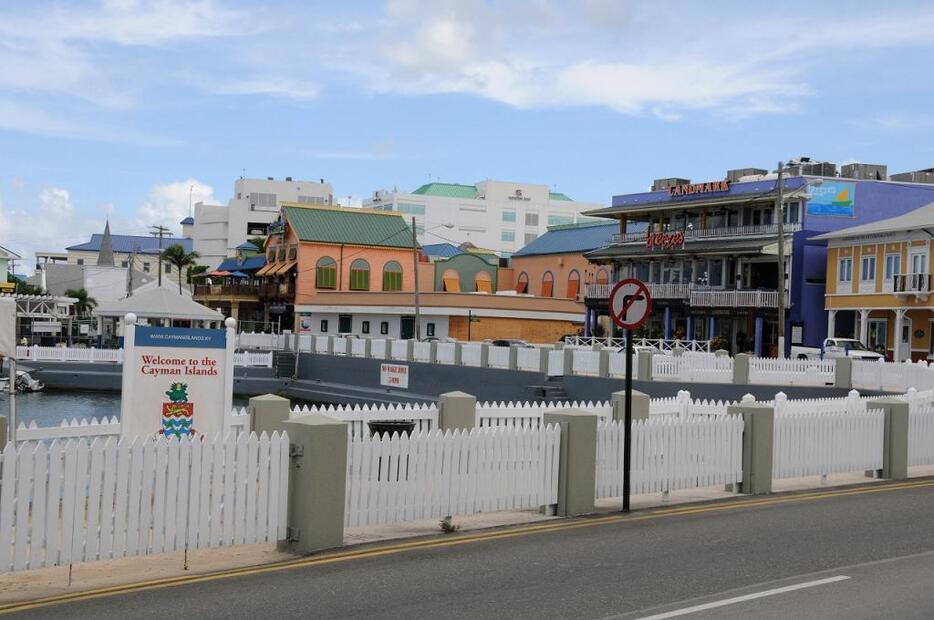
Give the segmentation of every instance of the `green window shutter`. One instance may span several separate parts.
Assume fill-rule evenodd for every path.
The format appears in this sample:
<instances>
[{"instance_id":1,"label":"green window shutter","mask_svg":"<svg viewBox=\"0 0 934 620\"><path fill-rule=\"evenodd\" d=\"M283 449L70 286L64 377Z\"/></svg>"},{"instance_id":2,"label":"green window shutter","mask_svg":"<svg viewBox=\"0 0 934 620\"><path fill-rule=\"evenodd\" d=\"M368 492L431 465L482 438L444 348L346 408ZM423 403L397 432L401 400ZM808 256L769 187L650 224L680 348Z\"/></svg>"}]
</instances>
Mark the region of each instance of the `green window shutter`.
<instances>
[{"instance_id":1,"label":"green window shutter","mask_svg":"<svg viewBox=\"0 0 934 620\"><path fill-rule=\"evenodd\" d=\"M332 289L336 287L336 268L329 266L327 267L318 267L316 274L316 287L324 289Z\"/></svg>"},{"instance_id":2,"label":"green window shutter","mask_svg":"<svg viewBox=\"0 0 934 620\"><path fill-rule=\"evenodd\" d=\"M369 270L352 270L350 276L352 290L369 290Z\"/></svg>"},{"instance_id":3,"label":"green window shutter","mask_svg":"<svg viewBox=\"0 0 934 620\"><path fill-rule=\"evenodd\" d=\"M400 291L402 288L402 276L401 272L390 272L388 271L383 273L383 291Z\"/></svg>"}]
</instances>

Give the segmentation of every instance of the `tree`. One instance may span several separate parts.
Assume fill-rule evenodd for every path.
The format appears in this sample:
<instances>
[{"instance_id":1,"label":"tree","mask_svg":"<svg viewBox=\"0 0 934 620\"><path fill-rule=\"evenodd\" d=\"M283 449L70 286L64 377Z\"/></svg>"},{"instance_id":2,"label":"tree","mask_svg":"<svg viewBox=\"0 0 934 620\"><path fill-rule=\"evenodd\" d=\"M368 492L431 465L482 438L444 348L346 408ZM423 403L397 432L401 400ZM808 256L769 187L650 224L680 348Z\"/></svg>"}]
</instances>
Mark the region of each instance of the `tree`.
<instances>
[{"instance_id":1,"label":"tree","mask_svg":"<svg viewBox=\"0 0 934 620\"><path fill-rule=\"evenodd\" d=\"M173 244L162 251L161 258L168 263L175 266L179 275L178 279L179 295L182 291L182 281L181 274L186 267L195 266L196 260L201 256L196 252L186 252L182 245L178 244Z\"/></svg>"},{"instance_id":2,"label":"tree","mask_svg":"<svg viewBox=\"0 0 934 620\"><path fill-rule=\"evenodd\" d=\"M23 295L46 295L47 292L39 286L29 284L23 280L16 280L15 293Z\"/></svg>"},{"instance_id":3,"label":"tree","mask_svg":"<svg viewBox=\"0 0 934 620\"><path fill-rule=\"evenodd\" d=\"M187 269L186 275L187 283L191 286L193 279L203 278L205 273L207 272L208 267L204 265L190 265Z\"/></svg>"},{"instance_id":4,"label":"tree","mask_svg":"<svg viewBox=\"0 0 934 620\"><path fill-rule=\"evenodd\" d=\"M257 247L257 252L261 253L264 252L265 247L266 237L257 236L259 237L254 237L249 239L248 242L252 244Z\"/></svg>"},{"instance_id":5,"label":"tree","mask_svg":"<svg viewBox=\"0 0 934 620\"><path fill-rule=\"evenodd\" d=\"M76 314L79 318L87 315L92 309L98 305L95 299L89 296L87 291L83 288L78 289L69 289L65 291L65 296L74 298L77 300L74 305Z\"/></svg>"}]
</instances>

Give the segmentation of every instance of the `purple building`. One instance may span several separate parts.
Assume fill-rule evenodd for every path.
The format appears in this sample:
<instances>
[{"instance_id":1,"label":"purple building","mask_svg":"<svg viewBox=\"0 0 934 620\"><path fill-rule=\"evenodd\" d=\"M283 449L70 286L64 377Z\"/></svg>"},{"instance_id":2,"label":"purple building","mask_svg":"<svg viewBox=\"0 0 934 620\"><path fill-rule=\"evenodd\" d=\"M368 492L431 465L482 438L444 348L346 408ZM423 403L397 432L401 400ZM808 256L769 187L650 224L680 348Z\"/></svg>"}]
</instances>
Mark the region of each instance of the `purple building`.
<instances>
[{"instance_id":1,"label":"purple building","mask_svg":"<svg viewBox=\"0 0 934 620\"><path fill-rule=\"evenodd\" d=\"M778 257L777 177L760 169L729 170L726 179L695 183L679 178L656 180L650 192L613 196L612 206L585 214L618 220L619 231L606 246L586 253L590 261L612 266L615 279L634 277L649 283L654 301L653 316L640 336L705 340L722 337L720 344L734 352L746 351L777 356ZM884 166L844 165L844 176L837 176L835 164L802 160L792 164L784 179L783 224L785 241L786 305L786 348L798 344L818 346L826 336L827 324L824 297L826 266L826 242L809 240L816 235L902 214L934 201L934 185L886 180ZM591 286L584 292L590 326L600 314L607 314L606 290ZM634 232L633 223L648 225Z\"/></svg>"}]
</instances>

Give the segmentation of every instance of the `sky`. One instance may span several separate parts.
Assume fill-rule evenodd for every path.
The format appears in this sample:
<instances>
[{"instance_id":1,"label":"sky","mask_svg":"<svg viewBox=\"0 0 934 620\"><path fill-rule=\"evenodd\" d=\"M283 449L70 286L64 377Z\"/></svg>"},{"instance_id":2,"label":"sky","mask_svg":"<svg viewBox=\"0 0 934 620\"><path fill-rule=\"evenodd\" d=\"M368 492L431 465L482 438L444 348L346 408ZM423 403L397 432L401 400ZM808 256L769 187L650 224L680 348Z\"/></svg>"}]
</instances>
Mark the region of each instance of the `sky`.
<instances>
[{"instance_id":1,"label":"sky","mask_svg":"<svg viewBox=\"0 0 934 620\"><path fill-rule=\"evenodd\" d=\"M655 178L677 176L699 181L722 178L729 168L774 167L779 160L802 156L841 162L888 163L890 173L934 166L934 35L934 3L837 1L780 5L748 1L681 2L517 0L400 0L344 2L201 0L114 0L59 2L4 0L0 5L0 243L25 257L20 271L30 273L34 251L61 251L101 230L108 217L115 233L142 233L157 223L178 230L190 199L226 204L238 176L328 180L339 199L367 197L378 189L412 190L429 181L473 183L487 178L545 184L578 200L608 203L614 194L646 190Z\"/></svg>"}]
</instances>

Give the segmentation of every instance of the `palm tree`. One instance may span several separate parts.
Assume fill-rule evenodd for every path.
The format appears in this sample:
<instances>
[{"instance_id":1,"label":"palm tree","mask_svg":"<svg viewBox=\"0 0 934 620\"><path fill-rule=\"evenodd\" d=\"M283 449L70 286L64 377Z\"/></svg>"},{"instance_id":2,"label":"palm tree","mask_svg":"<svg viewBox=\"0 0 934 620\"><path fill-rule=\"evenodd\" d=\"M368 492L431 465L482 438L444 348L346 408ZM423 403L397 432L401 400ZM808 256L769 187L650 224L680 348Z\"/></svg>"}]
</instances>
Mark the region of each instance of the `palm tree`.
<instances>
[{"instance_id":1,"label":"palm tree","mask_svg":"<svg viewBox=\"0 0 934 620\"><path fill-rule=\"evenodd\" d=\"M88 295L88 292L83 288L78 289L69 289L65 291L65 296L74 298L77 300L74 305L76 314L79 318L87 315L92 309L98 305L97 301Z\"/></svg>"},{"instance_id":2,"label":"palm tree","mask_svg":"<svg viewBox=\"0 0 934 620\"><path fill-rule=\"evenodd\" d=\"M186 280L189 285L191 285L193 280L196 279L203 278L209 268L205 265L190 265L187 269L186 276Z\"/></svg>"},{"instance_id":3,"label":"palm tree","mask_svg":"<svg viewBox=\"0 0 934 620\"><path fill-rule=\"evenodd\" d=\"M201 256L196 252L186 252L181 244L174 244L164 249L161 255L162 260L176 267L178 276L179 295L182 293L182 279L181 275L184 268L195 265L196 260Z\"/></svg>"}]
</instances>

